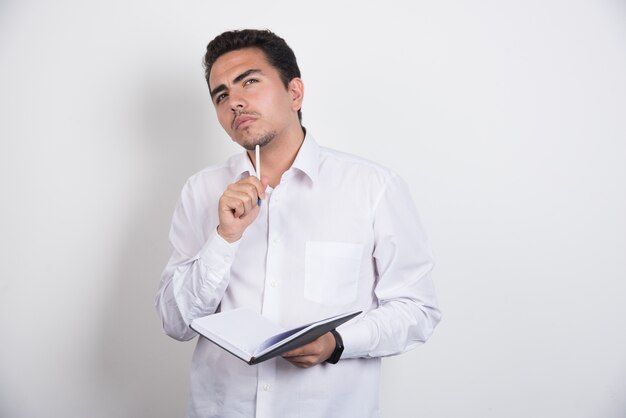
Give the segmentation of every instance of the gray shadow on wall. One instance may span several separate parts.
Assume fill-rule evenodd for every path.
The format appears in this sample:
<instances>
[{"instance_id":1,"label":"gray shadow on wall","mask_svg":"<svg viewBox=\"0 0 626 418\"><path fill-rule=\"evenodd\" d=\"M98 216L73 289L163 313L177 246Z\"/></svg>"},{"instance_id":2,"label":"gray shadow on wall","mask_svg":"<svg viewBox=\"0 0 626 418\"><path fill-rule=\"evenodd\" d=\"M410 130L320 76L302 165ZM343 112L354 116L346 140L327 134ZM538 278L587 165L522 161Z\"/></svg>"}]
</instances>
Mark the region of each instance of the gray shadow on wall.
<instances>
[{"instance_id":1,"label":"gray shadow on wall","mask_svg":"<svg viewBox=\"0 0 626 418\"><path fill-rule=\"evenodd\" d=\"M203 100L197 89L202 89L202 85L192 86L179 80L178 79L153 80L138 92L137 114L130 130L138 133L136 138L143 153L140 170L135 173L141 177L134 211L127 216L126 238L119 250L117 273L110 279L116 282L106 308L98 359L99 372L109 405L124 405L124 411L108 411L118 417L171 417L184 415L188 394L188 378L191 354L196 342L177 342L164 334L153 303L160 276L169 256L169 250L167 238L172 214L181 189L187 178L229 150L217 143L224 141L220 126L211 126L211 107L209 99Z\"/></svg>"}]
</instances>

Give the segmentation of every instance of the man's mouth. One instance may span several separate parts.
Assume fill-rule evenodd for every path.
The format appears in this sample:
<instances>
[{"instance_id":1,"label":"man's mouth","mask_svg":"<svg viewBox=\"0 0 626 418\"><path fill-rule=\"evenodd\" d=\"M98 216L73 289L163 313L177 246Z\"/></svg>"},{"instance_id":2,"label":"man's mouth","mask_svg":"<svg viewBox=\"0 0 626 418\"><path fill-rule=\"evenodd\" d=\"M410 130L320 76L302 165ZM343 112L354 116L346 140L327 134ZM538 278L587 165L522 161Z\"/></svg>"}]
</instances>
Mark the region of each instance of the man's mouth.
<instances>
[{"instance_id":1,"label":"man's mouth","mask_svg":"<svg viewBox=\"0 0 626 418\"><path fill-rule=\"evenodd\" d=\"M232 126L236 130L247 126L257 119L255 117L251 115L242 114L234 118Z\"/></svg>"}]
</instances>

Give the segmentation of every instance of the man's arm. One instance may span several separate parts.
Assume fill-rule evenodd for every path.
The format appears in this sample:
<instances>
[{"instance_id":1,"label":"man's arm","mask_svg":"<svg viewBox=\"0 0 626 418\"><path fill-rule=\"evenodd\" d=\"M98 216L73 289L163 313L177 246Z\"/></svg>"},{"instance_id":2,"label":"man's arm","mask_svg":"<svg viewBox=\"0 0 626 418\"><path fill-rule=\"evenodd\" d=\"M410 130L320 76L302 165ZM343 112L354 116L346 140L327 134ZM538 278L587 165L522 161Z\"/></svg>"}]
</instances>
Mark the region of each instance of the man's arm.
<instances>
[{"instance_id":1,"label":"man's arm","mask_svg":"<svg viewBox=\"0 0 626 418\"><path fill-rule=\"evenodd\" d=\"M178 205L174 214L170 234L170 241L173 251L169 261L162 275L155 302L158 314L161 318L164 331L170 336L179 340L190 340L197 334L188 327L192 320L215 312L229 283L231 265L238 247L241 234L254 220L258 214L257 196L263 196L264 185L253 177L248 177L229 186L220 199L217 209L219 224L211 227L208 239L202 238L200 232L207 217L200 211L208 209L196 207L195 192L189 182L185 185Z\"/></svg>"},{"instance_id":2,"label":"man's arm","mask_svg":"<svg viewBox=\"0 0 626 418\"><path fill-rule=\"evenodd\" d=\"M394 355L408 350L426 341L433 331L441 316L437 304L430 272L433 266L431 253L407 187L397 175L388 182L379 200L375 214L375 241L374 257L379 275L374 291L379 303L378 308L369 312L358 322L347 323L338 329L345 348L340 358L371 357ZM295 366L306 368L322 363L330 357L336 345L335 338L330 332L312 342L282 355Z\"/></svg>"},{"instance_id":3,"label":"man's arm","mask_svg":"<svg viewBox=\"0 0 626 418\"><path fill-rule=\"evenodd\" d=\"M379 307L367 313L360 321L343 325L338 330L343 339L345 349L341 358L389 356L409 350L426 341L430 336L441 317L436 298L431 275L433 260L424 230L421 225L407 186L398 176L390 178L381 194L375 209L374 222L374 232L375 238L373 255L378 276L374 291Z\"/></svg>"}]
</instances>

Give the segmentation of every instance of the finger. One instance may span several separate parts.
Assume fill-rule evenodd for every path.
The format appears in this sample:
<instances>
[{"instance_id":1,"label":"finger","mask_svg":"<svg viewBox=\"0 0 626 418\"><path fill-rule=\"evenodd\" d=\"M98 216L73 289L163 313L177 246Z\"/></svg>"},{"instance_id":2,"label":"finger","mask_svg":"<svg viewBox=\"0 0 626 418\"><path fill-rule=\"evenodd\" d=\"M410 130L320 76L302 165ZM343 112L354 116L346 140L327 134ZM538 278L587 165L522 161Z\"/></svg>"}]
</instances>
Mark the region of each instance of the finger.
<instances>
[{"instance_id":1,"label":"finger","mask_svg":"<svg viewBox=\"0 0 626 418\"><path fill-rule=\"evenodd\" d=\"M261 179L262 187L262 191L261 198L264 199L265 199L266 195L265 189L266 190L269 183L269 179L265 176L262 176Z\"/></svg>"},{"instance_id":2,"label":"finger","mask_svg":"<svg viewBox=\"0 0 626 418\"><path fill-rule=\"evenodd\" d=\"M244 215L245 213L250 212L253 207L256 203L257 197L252 195L245 191L239 191L227 190L224 194L226 204L234 204L239 206L239 200L243 205L243 212L239 213L239 217Z\"/></svg>"},{"instance_id":3,"label":"finger","mask_svg":"<svg viewBox=\"0 0 626 418\"><path fill-rule=\"evenodd\" d=\"M318 357L312 356L299 356L301 357L288 358L287 361L296 366L302 368L308 368L316 365L320 363L320 359Z\"/></svg>"},{"instance_id":4,"label":"finger","mask_svg":"<svg viewBox=\"0 0 626 418\"><path fill-rule=\"evenodd\" d=\"M235 218L242 218L253 211L253 208L248 196L244 194L238 195L224 195L220 201L221 203L221 210L226 213L230 212Z\"/></svg>"},{"instance_id":5,"label":"finger","mask_svg":"<svg viewBox=\"0 0 626 418\"><path fill-rule=\"evenodd\" d=\"M265 200L265 190L267 186L268 182L267 178L264 175L261 180L253 176L249 176L234 184L240 184L244 185L247 184L251 185L255 188L257 196Z\"/></svg>"},{"instance_id":6,"label":"finger","mask_svg":"<svg viewBox=\"0 0 626 418\"><path fill-rule=\"evenodd\" d=\"M316 340L292 350L287 352L283 354L283 356L294 357L301 356L318 355L320 352L320 346L317 339Z\"/></svg>"},{"instance_id":7,"label":"finger","mask_svg":"<svg viewBox=\"0 0 626 418\"><path fill-rule=\"evenodd\" d=\"M305 356L311 354L307 351L309 350L303 349L307 346L305 346L283 353L282 356L286 358Z\"/></svg>"},{"instance_id":8,"label":"finger","mask_svg":"<svg viewBox=\"0 0 626 418\"><path fill-rule=\"evenodd\" d=\"M259 195L256 187L249 183L237 183L229 186L225 192L225 194L230 193L243 193L249 196L249 200L256 202Z\"/></svg>"},{"instance_id":9,"label":"finger","mask_svg":"<svg viewBox=\"0 0 626 418\"><path fill-rule=\"evenodd\" d=\"M224 213L229 214L236 218L240 218L245 211L245 206L242 200L240 199L227 196L223 196L220 200L220 211Z\"/></svg>"},{"instance_id":10,"label":"finger","mask_svg":"<svg viewBox=\"0 0 626 418\"><path fill-rule=\"evenodd\" d=\"M282 356L287 358L291 358L311 356L317 356L320 354L320 350L316 344L311 343L298 348L285 353L284 352Z\"/></svg>"}]
</instances>

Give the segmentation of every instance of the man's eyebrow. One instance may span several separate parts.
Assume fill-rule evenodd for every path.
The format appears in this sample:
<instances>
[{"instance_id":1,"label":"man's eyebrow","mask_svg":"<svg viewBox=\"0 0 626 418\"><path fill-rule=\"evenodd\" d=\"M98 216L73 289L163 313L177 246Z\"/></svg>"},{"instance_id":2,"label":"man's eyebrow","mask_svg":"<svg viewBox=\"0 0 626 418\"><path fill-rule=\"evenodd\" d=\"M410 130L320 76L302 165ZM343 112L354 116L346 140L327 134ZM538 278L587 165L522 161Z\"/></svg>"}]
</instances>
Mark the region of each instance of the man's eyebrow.
<instances>
[{"instance_id":1,"label":"man's eyebrow","mask_svg":"<svg viewBox=\"0 0 626 418\"><path fill-rule=\"evenodd\" d=\"M241 81L248 76L252 74L259 73L262 71L259 69L251 69L249 70L248 70L236 77L233 81L233 83L237 83Z\"/></svg>"},{"instance_id":2,"label":"man's eyebrow","mask_svg":"<svg viewBox=\"0 0 626 418\"><path fill-rule=\"evenodd\" d=\"M262 71L259 69L249 69L236 77L233 79L233 83L237 83L241 81L245 78L252 74L259 73ZM222 84L213 89L210 93L211 97L213 97L218 93L223 91L226 90L226 85Z\"/></svg>"},{"instance_id":3,"label":"man's eyebrow","mask_svg":"<svg viewBox=\"0 0 626 418\"><path fill-rule=\"evenodd\" d=\"M215 88L216 89L211 90L210 94L212 98L214 98L216 94L224 90L226 90L226 86L223 84L220 85Z\"/></svg>"}]
</instances>

